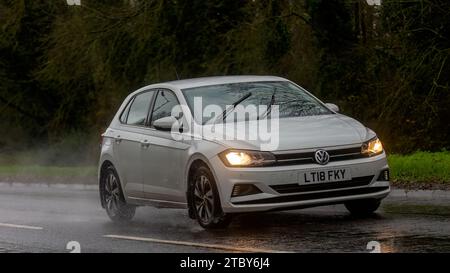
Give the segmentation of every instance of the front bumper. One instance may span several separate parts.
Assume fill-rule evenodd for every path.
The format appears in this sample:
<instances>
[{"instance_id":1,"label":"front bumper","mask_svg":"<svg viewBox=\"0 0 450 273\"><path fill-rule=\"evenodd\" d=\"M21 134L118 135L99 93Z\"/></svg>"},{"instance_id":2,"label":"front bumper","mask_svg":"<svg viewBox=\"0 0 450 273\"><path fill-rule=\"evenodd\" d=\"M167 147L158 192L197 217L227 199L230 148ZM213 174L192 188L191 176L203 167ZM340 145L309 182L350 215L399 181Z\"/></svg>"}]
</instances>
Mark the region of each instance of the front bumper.
<instances>
[{"instance_id":1,"label":"front bumper","mask_svg":"<svg viewBox=\"0 0 450 273\"><path fill-rule=\"evenodd\" d=\"M218 157L211 159L221 200L223 211L227 213L233 213L278 210L336 204L358 199L382 199L390 193L390 181L379 181L381 172L388 169L385 153L374 157L332 162L324 166L313 164L251 168L226 168ZM345 168L350 170L353 179L349 181L322 183L318 183L309 185L299 184L299 173L306 171L338 169ZM261 192L255 194L232 197L233 186L241 184L251 184L257 187Z\"/></svg>"}]
</instances>

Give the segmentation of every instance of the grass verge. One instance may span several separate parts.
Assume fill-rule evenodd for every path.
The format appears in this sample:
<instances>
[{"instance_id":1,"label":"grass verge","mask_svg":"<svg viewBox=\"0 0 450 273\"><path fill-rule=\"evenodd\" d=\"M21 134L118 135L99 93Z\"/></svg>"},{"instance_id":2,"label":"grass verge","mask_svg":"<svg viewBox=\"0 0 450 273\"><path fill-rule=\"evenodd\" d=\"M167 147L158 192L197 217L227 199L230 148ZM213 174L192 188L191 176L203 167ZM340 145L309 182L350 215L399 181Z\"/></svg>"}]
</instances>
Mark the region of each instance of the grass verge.
<instances>
[{"instance_id":1,"label":"grass verge","mask_svg":"<svg viewBox=\"0 0 450 273\"><path fill-rule=\"evenodd\" d=\"M435 153L425 152L417 152L407 155L389 155L388 159L391 171L391 179L394 186L410 189L441 189L450 190L450 152L444 151ZM28 165L10 165L4 164L0 166L0 182L27 182L64 183L73 183L96 184L97 167L93 166L60 167L54 166Z\"/></svg>"},{"instance_id":2,"label":"grass verge","mask_svg":"<svg viewBox=\"0 0 450 273\"><path fill-rule=\"evenodd\" d=\"M5 175L23 175L21 174L40 176L49 176L47 177L56 176L68 177L73 176L96 176L97 168L93 166L62 167L54 166L42 166L36 165L28 166L12 165L7 166L0 166L0 174Z\"/></svg>"},{"instance_id":3,"label":"grass verge","mask_svg":"<svg viewBox=\"0 0 450 273\"><path fill-rule=\"evenodd\" d=\"M417 152L407 155L389 155L388 159L391 172L391 179L394 185L405 188L441 189L450 189L450 152L446 151L440 152Z\"/></svg>"},{"instance_id":4,"label":"grass verge","mask_svg":"<svg viewBox=\"0 0 450 273\"><path fill-rule=\"evenodd\" d=\"M46 183L50 184L54 183L75 184L96 184L97 168L94 166L84 166L62 167L57 166L23 165L0 165L0 182L40 183Z\"/></svg>"}]
</instances>

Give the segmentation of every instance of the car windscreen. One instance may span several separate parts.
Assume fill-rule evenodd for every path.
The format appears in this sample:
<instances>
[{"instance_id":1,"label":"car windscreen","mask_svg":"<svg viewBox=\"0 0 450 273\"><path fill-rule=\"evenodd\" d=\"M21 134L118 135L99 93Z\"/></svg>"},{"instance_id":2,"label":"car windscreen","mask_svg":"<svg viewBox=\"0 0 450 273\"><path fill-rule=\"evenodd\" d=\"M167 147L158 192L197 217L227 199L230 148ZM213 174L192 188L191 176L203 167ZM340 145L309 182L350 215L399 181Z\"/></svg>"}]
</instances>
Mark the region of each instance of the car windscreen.
<instances>
[{"instance_id":1,"label":"car windscreen","mask_svg":"<svg viewBox=\"0 0 450 273\"><path fill-rule=\"evenodd\" d=\"M189 107L197 123L204 124L213 120L217 117L203 114L208 106L214 105L219 107L223 111L238 101L240 106L246 107L254 105L255 107L266 106L267 108L260 109L270 109L270 104L278 105L279 109L279 118L300 117L318 115L333 114L330 110L304 90L289 82L285 81L278 81L274 82L246 82L234 83L187 88L182 90ZM247 115L242 119L249 120L270 117L270 114L259 111L256 115ZM242 121L237 118L235 116L234 121ZM198 102L201 97L201 106ZM200 109L193 109L198 106ZM202 113L201 115L193 113ZM193 102L197 99L197 103Z\"/></svg>"}]
</instances>

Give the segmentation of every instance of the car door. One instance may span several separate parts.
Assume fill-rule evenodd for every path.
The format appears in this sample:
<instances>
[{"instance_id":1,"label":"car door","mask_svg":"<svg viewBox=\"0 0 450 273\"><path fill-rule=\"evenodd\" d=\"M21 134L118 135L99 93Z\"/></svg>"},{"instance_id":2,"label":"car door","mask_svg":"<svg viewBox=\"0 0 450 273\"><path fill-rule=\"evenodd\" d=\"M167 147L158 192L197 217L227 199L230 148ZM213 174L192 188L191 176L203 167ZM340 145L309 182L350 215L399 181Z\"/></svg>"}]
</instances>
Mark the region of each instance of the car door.
<instances>
[{"instance_id":1,"label":"car door","mask_svg":"<svg viewBox=\"0 0 450 273\"><path fill-rule=\"evenodd\" d=\"M165 89L161 89L156 96L150 117L150 128L144 140L149 143L148 147L142 150L143 178L144 195L149 199L179 202L185 202L185 194L183 190L183 180L182 155L190 146L182 141L174 140L170 131L164 131L156 130L152 125L154 121L160 118L170 116L173 108L179 105L178 99L172 91Z\"/></svg>"},{"instance_id":2,"label":"car door","mask_svg":"<svg viewBox=\"0 0 450 273\"><path fill-rule=\"evenodd\" d=\"M119 172L121 173L122 183L128 196L133 197L142 197L143 193L141 155L143 135L142 132L144 130L148 120L149 109L155 92L150 90L138 94L130 100L129 104L125 109L120 118L121 124L119 130L114 130L114 148L118 158Z\"/></svg>"}]
</instances>

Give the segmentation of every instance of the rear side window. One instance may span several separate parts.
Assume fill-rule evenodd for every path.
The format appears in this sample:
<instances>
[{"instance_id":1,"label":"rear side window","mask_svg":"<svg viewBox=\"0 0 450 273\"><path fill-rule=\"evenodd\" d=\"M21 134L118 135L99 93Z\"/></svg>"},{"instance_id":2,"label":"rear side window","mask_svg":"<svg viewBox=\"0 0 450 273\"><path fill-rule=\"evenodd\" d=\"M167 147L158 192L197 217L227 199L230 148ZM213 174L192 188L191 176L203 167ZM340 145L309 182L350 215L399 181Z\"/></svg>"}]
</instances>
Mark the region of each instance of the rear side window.
<instances>
[{"instance_id":1,"label":"rear side window","mask_svg":"<svg viewBox=\"0 0 450 273\"><path fill-rule=\"evenodd\" d=\"M120 122L126 124L129 111L129 110L134 99L134 96L127 104L127 105L123 111L120 117Z\"/></svg>"},{"instance_id":2,"label":"rear side window","mask_svg":"<svg viewBox=\"0 0 450 273\"><path fill-rule=\"evenodd\" d=\"M126 107L124 112L121 117L122 119L125 113L126 117L126 121L121 119L122 122L126 124L133 125L144 126L146 121L151 101L153 97L154 93L153 91L147 91L149 92L142 93L136 96L129 106Z\"/></svg>"},{"instance_id":3,"label":"rear side window","mask_svg":"<svg viewBox=\"0 0 450 273\"><path fill-rule=\"evenodd\" d=\"M171 116L172 110L174 107L179 105L178 101L176 97L172 92L165 90L161 90L158 94L158 95L155 102L152 114L151 123L152 125L155 120L165 117Z\"/></svg>"}]
</instances>

